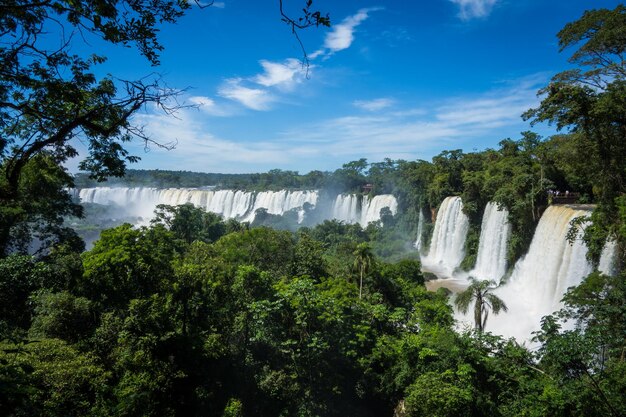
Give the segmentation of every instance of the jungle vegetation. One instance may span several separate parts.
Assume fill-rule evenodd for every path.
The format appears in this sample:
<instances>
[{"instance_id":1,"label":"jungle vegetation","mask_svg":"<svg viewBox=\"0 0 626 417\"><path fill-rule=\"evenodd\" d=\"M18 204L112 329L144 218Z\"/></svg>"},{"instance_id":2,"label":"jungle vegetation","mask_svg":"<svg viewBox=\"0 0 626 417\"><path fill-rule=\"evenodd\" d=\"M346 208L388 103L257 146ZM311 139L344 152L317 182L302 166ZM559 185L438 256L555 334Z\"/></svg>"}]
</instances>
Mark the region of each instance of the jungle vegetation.
<instances>
[{"instance_id":1,"label":"jungle vegetation","mask_svg":"<svg viewBox=\"0 0 626 417\"><path fill-rule=\"evenodd\" d=\"M124 84L135 101L123 102L110 80L94 80L87 69L96 62L68 55L43 56L48 64L74 68L73 80L54 80L54 71L47 67L16 68L10 56L22 50L3 47L0 68L1 127L0 232L0 414L4 416L498 416L626 416L626 273L609 276L594 272L564 296L564 309L543 318L532 348L482 331L456 331L448 293L426 291L418 259L398 255L399 230L413 231L420 210L427 214L449 195L461 195L474 226L486 202L494 200L510 209L514 232L509 258L514 259L524 250L551 189L577 191L581 200L597 204L585 234L593 258L608 237L617 241L622 264L626 239L626 193L624 189L626 109L626 8L621 5L612 10L591 10L557 34L562 48L577 47L571 61L577 68L557 75L545 89L542 104L525 114L530 120L554 122L564 132L546 139L525 131L518 140L504 139L497 149L466 153L456 150L443 152L431 161L352 161L333 174L311 176L322 182L329 178L343 191L359 191L365 181L374 184L374 193L393 193L400 200L402 216L387 216L366 228L329 221L292 231L222 219L192 206L160 207L151 225L142 227L125 224L105 230L89 252L63 219L82 213L67 191L74 181L60 163L74 153L68 140L78 128L89 137L93 152L84 165L96 178L125 173L127 112L150 97L151 85ZM188 2L126 1L145 20L117 20L117 1L16 0L2 5L1 34L19 30L26 42L52 12L75 24L86 24L109 42L133 44L151 62L159 61L152 16L174 21ZM33 255L32 238L39 238L40 248ZM567 330L561 325L565 319L576 324ZM34 117L49 115L33 125Z\"/></svg>"}]
</instances>

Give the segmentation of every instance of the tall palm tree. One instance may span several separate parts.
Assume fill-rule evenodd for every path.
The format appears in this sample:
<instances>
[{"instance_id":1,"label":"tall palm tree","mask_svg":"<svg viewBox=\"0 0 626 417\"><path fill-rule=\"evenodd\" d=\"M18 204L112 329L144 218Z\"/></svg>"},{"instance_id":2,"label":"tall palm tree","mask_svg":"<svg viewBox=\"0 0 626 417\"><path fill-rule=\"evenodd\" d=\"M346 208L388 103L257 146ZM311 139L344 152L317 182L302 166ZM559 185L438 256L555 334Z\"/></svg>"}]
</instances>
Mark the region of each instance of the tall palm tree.
<instances>
[{"instance_id":1,"label":"tall palm tree","mask_svg":"<svg viewBox=\"0 0 626 417\"><path fill-rule=\"evenodd\" d=\"M508 308L502 299L490 292L497 287L496 282L487 280L480 281L472 277L469 277L471 284L465 291L458 293L454 302L458 310L463 314L467 313L470 304L474 299L474 316L475 328L482 333L485 328L490 309L495 316L502 311L507 312Z\"/></svg>"},{"instance_id":2,"label":"tall palm tree","mask_svg":"<svg viewBox=\"0 0 626 417\"><path fill-rule=\"evenodd\" d=\"M364 276L369 270L372 264L373 260L373 255L371 251L371 247L366 243L360 243L352 254L355 256L354 264L354 268L358 270L360 274L359 297L361 300L362 294L363 280Z\"/></svg>"}]
</instances>

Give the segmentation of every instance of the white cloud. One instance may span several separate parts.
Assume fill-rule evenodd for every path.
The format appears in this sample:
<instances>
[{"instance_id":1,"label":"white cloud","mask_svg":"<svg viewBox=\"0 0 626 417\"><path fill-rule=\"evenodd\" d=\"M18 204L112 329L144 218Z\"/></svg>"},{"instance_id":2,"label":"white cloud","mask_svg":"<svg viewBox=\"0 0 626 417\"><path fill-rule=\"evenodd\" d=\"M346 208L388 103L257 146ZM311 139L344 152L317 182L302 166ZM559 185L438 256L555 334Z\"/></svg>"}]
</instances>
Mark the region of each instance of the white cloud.
<instances>
[{"instance_id":1,"label":"white cloud","mask_svg":"<svg viewBox=\"0 0 626 417\"><path fill-rule=\"evenodd\" d=\"M370 12L380 10L376 8L366 8L358 11L355 15L347 17L340 23L334 26L331 32L326 35L324 46L326 48L332 53L349 48L354 40L354 32L357 26L359 26L363 21L367 19Z\"/></svg>"},{"instance_id":2,"label":"white cloud","mask_svg":"<svg viewBox=\"0 0 626 417\"><path fill-rule=\"evenodd\" d=\"M296 86L304 81L315 66L311 65L304 67L300 60L293 58L289 58L281 62L260 59L259 63L263 69L261 73L248 77L231 78L226 80L218 90L218 95L239 103L248 108L259 111L266 111L271 109L271 104L277 101L286 93L291 92ZM326 59L333 53L350 47L354 39L354 32L357 26L367 19L370 12L380 10L380 8L366 8L360 10L354 15L347 17L339 24L334 26L331 32L326 35L323 47L308 55L311 60L321 56ZM220 115L215 103L204 100L202 110L209 114ZM378 103L362 103L363 108L370 107L372 111L386 107L384 102Z\"/></svg>"},{"instance_id":3,"label":"white cloud","mask_svg":"<svg viewBox=\"0 0 626 417\"><path fill-rule=\"evenodd\" d=\"M316 57L322 56L325 52L326 51L322 48L317 50L312 53L308 54L308 58L312 60L318 58Z\"/></svg>"},{"instance_id":4,"label":"white cloud","mask_svg":"<svg viewBox=\"0 0 626 417\"><path fill-rule=\"evenodd\" d=\"M206 114L213 116L218 116L222 117L231 115L231 112L227 110L224 106L218 106L216 102L212 99L208 97L202 96L194 96L187 98L187 102L193 106L197 106L200 111Z\"/></svg>"},{"instance_id":5,"label":"white cloud","mask_svg":"<svg viewBox=\"0 0 626 417\"><path fill-rule=\"evenodd\" d=\"M411 159L433 155L444 149L466 148L493 146L500 140L514 133L528 129L528 125L522 121L520 116L522 112L538 104L537 90L545 81L544 77L520 80L499 89L474 97L455 97L439 103L422 103L422 107L394 110L400 105L395 102L393 111L383 109L375 114L346 116L320 121L308 126L300 126L297 130L285 132L285 138L298 137L297 142L319 150L325 159L341 161L365 157L372 161L381 160L385 157Z\"/></svg>"},{"instance_id":6,"label":"white cloud","mask_svg":"<svg viewBox=\"0 0 626 417\"><path fill-rule=\"evenodd\" d=\"M296 84L302 82L306 76L306 70L300 61L294 58L286 59L283 63L269 61L265 60L261 60L260 63L264 70L263 73L253 77L253 81L265 87L276 87L289 90Z\"/></svg>"},{"instance_id":7,"label":"white cloud","mask_svg":"<svg viewBox=\"0 0 626 417\"><path fill-rule=\"evenodd\" d=\"M290 154L283 152L277 143L261 141L244 141L224 139L212 134L204 119L196 112L186 109L177 113L176 118L159 113L143 114L136 117L134 121L145 126L147 132L152 139L160 143L176 142L176 147L171 150L166 150L153 146L150 151L151 155L142 162L145 168L153 167L163 169L183 169L204 172L239 172L254 171L253 167L261 161L271 167L283 165L289 162ZM140 154L142 148L135 144L134 154Z\"/></svg>"},{"instance_id":8,"label":"white cloud","mask_svg":"<svg viewBox=\"0 0 626 417\"><path fill-rule=\"evenodd\" d=\"M258 61L263 69L263 72L251 77L245 78L235 78L227 79L217 91L220 96L237 102L248 108L259 111L265 111L270 110L273 102L277 101L278 97L274 94L280 91L285 92L289 92L306 78L307 69L302 67L302 63L298 60L294 58L289 58L282 62L274 62L267 60ZM206 101L206 97L203 102L198 104L207 105L207 112L214 108L214 103ZM309 72L313 66L308 67Z\"/></svg>"},{"instance_id":9,"label":"white cloud","mask_svg":"<svg viewBox=\"0 0 626 417\"><path fill-rule=\"evenodd\" d=\"M538 100L536 93L540 85L545 84L545 79L540 75L516 81L516 85L510 85L506 88L494 91L476 98L461 100L452 100L436 109L436 119L442 122L459 126L480 126L484 128L496 128L519 121L522 113L537 104Z\"/></svg>"},{"instance_id":10,"label":"white cloud","mask_svg":"<svg viewBox=\"0 0 626 417\"><path fill-rule=\"evenodd\" d=\"M243 80L239 78L226 80L226 83L219 88L218 93L221 96L238 102L251 109L259 111L265 111L270 109L270 105L275 99L270 92L264 89L252 88L246 87L242 85Z\"/></svg>"},{"instance_id":11,"label":"white cloud","mask_svg":"<svg viewBox=\"0 0 626 417\"><path fill-rule=\"evenodd\" d=\"M417 106L394 102L392 107L383 108L373 113L353 113L307 123L300 122L284 126L280 133L275 133L275 125L270 132L260 127L252 129L245 128L227 138L213 135L213 125L199 112L183 108L175 118L153 114L143 115L135 120L145 125L152 138L161 142L179 141L176 149L168 152L155 148L142 167L158 167L162 169L185 169L208 172L255 172L276 168L297 170L303 172L314 169L335 169L347 161L364 157L371 161L379 161L385 158L413 160L417 158L427 159L445 149L495 147L501 139L529 128L521 119L520 112L539 104L535 93L539 86L545 84L548 76L538 76L507 83L486 93L473 96L452 97L443 101L421 103ZM206 97L194 97L193 101L210 104L212 100ZM250 124L249 119L242 119L240 125ZM249 113L240 117L252 117ZM287 118L282 123L291 123Z\"/></svg>"},{"instance_id":12,"label":"white cloud","mask_svg":"<svg viewBox=\"0 0 626 417\"><path fill-rule=\"evenodd\" d=\"M369 111L379 111L391 106L396 102L392 99L388 98L377 98L379 99L367 100L357 100L353 102L353 105L358 108Z\"/></svg>"},{"instance_id":13,"label":"white cloud","mask_svg":"<svg viewBox=\"0 0 626 417\"><path fill-rule=\"evenodd\" d=\"M449 0L453 3L459 5L459 12L458 16L463 20L469 20L473 18L479 18L488 16L492 10L495 5L499 0Z\"/></svg>"}]
</instances>

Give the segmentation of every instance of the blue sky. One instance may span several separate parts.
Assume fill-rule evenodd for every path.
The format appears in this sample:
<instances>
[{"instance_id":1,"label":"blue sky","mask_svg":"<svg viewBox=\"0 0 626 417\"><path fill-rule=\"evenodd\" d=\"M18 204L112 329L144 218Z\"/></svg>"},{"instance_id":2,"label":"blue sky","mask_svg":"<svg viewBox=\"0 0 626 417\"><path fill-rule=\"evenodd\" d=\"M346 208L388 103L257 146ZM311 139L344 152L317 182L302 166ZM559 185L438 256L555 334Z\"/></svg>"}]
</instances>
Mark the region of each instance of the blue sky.
<instances>
[{"instance_id":1,"label":"blue sky","mask_svg":"<svg viewBox=\"0 0 626 417\"><path fill-rule=\"evenodd\" d=\"M334 170L346 162L365 157L372 163L386 158L411 160L428 159L446 149L480 150L496 146L502 138L519 138L519 132L532 128L519 115L537 103L536 91L555 73L567 68L568 51L559 54L556 35L563 25L580 17L587 8L615 7L619 1L597 0L372 0L314 1L314 6L331 14L332 28L308 29L300 35L311 60L308 77L301 64L302 52L287 26L280 21L277 1L223 0L206 9L195 7L175 25L162 28L161 39L164 47L159 68L153 68L133 50L108 47L104 52L110 59L98 71L111 73L120 78L137 78L158 70L171 88L188 88L181 100L199 107L180 110L176 118L148 109L135 118L156 141L178 143L174 150L167 151L153 147L147 153L140 144L129 145L132 152L143 159L132 168L185 170L236 173L265 171L274 168L294 170L305 173L311 170ZM532 129L544 135L553 132L548 126L536 126ZM301 0L285 0L286 6L301 6Z\"/></svg>"}]
</instances>

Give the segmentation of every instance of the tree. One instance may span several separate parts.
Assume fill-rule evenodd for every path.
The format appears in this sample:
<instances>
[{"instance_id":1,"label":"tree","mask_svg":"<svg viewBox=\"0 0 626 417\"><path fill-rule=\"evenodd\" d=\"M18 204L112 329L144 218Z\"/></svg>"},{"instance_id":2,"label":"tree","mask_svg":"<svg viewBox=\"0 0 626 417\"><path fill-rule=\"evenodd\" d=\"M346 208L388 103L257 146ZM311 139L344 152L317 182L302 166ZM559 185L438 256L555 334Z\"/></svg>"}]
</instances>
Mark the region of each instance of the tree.
<instances>
[{"instance_id":1,"label":"tree","mask_svg":"<svg viewBox=\"0 0 626 417\"><path fill-rule=\"evenodd\" d=\"M76 343L85 338L85 336L95 329L95 320L90 301L81 297L76 297L65 291L60 293L41 292L32 297L32 303L35 304L34 311L34 316L30 331L30 335L32 339L45 338L50 338L61 339L71 343Z\"/></svg>"},{"instance_id":2,"label":"tree","mask_svg":"<svg viewBox=\"0 0 626 417\"><path fill-rule=\"evenodd\" d=\"M59 339L46 339L24 345L10 345L3 342L0 346L0 413L7 416L63 416L74 417L90 415L103 415L98 413L107 402L103 388L107 383L108 375L92 354L82 352ZM19 371L10 373L7 378L7 370Z\"/></svg>"},{"instance_id":3,"label":"tree","mask_svg":"<svg viewBox=\"0 0 626 417\"><path fill-rule=\"evenodd\" d=\"M495 281L479 281L472 277L469 278L471 284L464 292L458 293L454 302L456 307L464 314L466 314L473 299L474 302L474 320L477 331L481 333L484 331L488 317L489 309L496 315L502 311L506 312L508 309L504 301L490 292L496 287Z\"/></svg>"},{"instance_id":4,"label":"tree","mask_svg":"<svg viewBox=\"0 0 626 417\"><path fill-rule=\"evenodd\" d=\"M214 246L217 253L232 269L242 265L252 265L263 271L269 272L276 276L288 276L291 272L294 256L294 243L292 233L285 231L279 231L265 227L259 227L226 235L216 242Z\"/></svg>"},{"instance_id":5,"label":"tree","mask_svg":"<svg viewBox=\"0 0 626 417\"><path fill-rule=\"evenodd\" d=\"M362 299L362 294L363 280L364 276L370 269L374 260L374 257L371 251L369 244L364 242L359 244L353 253L355 257L354 262L354 268L359 271L360 278L359 287L359 298Z\"/></svg>"},{"instance_id":6,"label":"tree","mask_svg":"<svg viewBox=\"0 0 626 417\"><path fill-rule=\"evenodd\" d=\"M8 201L2 199L1 195L7 188L7 179L0 174L0 256L15 252L21 253L32 252L40 252L61 241L70 245L76 250L84 250L84 245L78 238L74 230L65 226L63 222L63 216L81 216L83 211L81 206L73 203L68 188L72 187L72 180L63 167L59 166L54 156L49 153L43 153L33 156L24 166L17 185L17 192L20 197ZM0 153L0 171L6 166Z\"/></svg>"},{"instance_id":7,"label":"tree","mask_svg":"<svg viewBox=\"0 0 626 417\"><path fill-rule=\"evenodd\" d=\"M326 264L323 255L324 252L322 243L313 239L308 233L302 232L297 233L298 240L294 249L294 260L293 275L300 276L306 275L314 279L318 280L327 274L326 269Z\"/></svg>"},{"instance_id":8,"label":"tree","mask_svg":"<svg viewBox=\"0 0 626 417\"><path fill-rule=\"evenodd\" d=\"M361 158L361 159L343 164L342 168L333 172L331 179L331 184L337 187L342 191L352 192L355 191L360 191L360 188L366 183L366 172L368 165L366 158Z\"/></svg>"},{"instance_id":9,"label":"tree","mask_svg":"<svg viewBox=\"0 0 626 417\"><path fill-rule=\"evenodd\" d=\"M97 302L104 308L126 308L129 301L135 298L145 297L158 292L169 285L173 278L172 261L178 257L183 248L182 242L174 237L172 233L159 225L149 228L134 229L130 224L124 224L119 227L103 231L100 240L96 242L92 250L83 254L84 275L78 286L80 295Z\"/></svg>"},{"instance_id":10,"label":"tree","mask_svg":"<svg viewBox=\"0 0 626 417\"><path fill-rule=\"evenodd\" d=\"M29 301L30 295L41 288L42 276L45 271L45 265L35 262L33 258L29 256L19 255L12 255L0 260L0 333L15 327L27 328L30 323L33 306ZM6 337L6 334L1 335Z\"/></svg>"},{"instance_id":11,"label":"tree","mask_svg":"<svg viewBox=\"0 0 626 417\"><path fill-rule=\"evenodd\" d=\"M200 208L196 207L192 203L188 203L178 206L158 205L155 211L155 218L151 220L151 224L161 224L180 238L189 243L198 240L205 242L214 242L226 233L226 227L221 216L215 213L207 212Z\"/></svg>"},{"instance_id":12,"label":"tree","mask_svg":"<svg viewBox=\"0 0 626 417\"><path fill-rule=\"evenodd\" d=\"M578 47L568 61L578 67L555 74L549 85L538 92L545 95L539 106L526 112L523 116L535 123L545 121L556 124L558 129L567 129L584 137L588 144L585 160L600 160L601 181L597 190L603 202L610 203L617 193L626 192L626 143L624 134L626 123L626 6L620 4L613 10L603 9L586 11L579 20L569 23L557 34L561 51L574 46Z\"/></svg>"}]
</instances>

